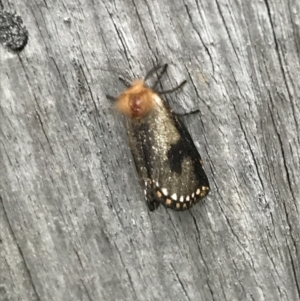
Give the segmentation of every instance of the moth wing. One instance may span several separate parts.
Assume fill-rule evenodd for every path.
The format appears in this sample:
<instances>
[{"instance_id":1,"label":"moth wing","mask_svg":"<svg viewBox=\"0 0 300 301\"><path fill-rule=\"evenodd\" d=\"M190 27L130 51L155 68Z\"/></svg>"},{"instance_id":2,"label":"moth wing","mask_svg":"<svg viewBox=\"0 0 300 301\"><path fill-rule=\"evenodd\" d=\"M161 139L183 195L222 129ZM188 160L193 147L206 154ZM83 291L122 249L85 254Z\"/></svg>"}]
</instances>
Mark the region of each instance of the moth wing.
<instances>
[{"instance_id":1,"label":"moth wing","mask_svg":"<svg viewBox=\"0 0 300 301\"><path fill-rule=\"evenodd\" d=\"M127 120L127 126L129 138L129 142L138 172L142 182L142 187L144 188L149 209L156 209L159 203L176 210L184 210L189 208L194 204L207 195L209 188L208 180L202 166L202 161L190 135L180 118L171 112L168 107L162 101L148 116L140 120Z\"/></svg>"},{"instance_id":2,"label":"moth wing","mask_svg":"<svg viewBox=\"0 0 300 301\"><path fill-rule=\"evenodd\" d=\"M151 180L151 176L153 172L152 152L150 151L151 147L151 144L148 138L149 137L147 124L141 123L137 123L127 119L126 125L128 134L129 144L135 164L140 180L141 187L143 188L147 204L150 211L156 210L160 204L160 202L155 200L155 191L153 188L153 184Z\"/></svg>"}]
</instances>

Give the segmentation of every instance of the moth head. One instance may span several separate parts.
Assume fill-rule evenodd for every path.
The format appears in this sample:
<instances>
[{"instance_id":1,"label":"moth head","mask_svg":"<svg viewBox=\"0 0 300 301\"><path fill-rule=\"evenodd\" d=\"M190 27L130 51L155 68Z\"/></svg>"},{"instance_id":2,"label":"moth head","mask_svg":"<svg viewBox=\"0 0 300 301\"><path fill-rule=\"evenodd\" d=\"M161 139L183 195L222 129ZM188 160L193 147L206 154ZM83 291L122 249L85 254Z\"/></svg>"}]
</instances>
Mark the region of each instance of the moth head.
<instances>
[{"instance_id":1,"label":"moth head","mask_svg":"<svg viewBox=\"0 0 300 301\"><path fill-rule=\"evenodd\" d=\"M150 113L153 108L155 103L153 98L154 92L145 86L144 81L140 80L137 80L132 83L132 85L122 93L120 95L117 100L116 104L116 108L123 114L131 118L139 119L144 117Z\"/></svg>"}]
</instances>

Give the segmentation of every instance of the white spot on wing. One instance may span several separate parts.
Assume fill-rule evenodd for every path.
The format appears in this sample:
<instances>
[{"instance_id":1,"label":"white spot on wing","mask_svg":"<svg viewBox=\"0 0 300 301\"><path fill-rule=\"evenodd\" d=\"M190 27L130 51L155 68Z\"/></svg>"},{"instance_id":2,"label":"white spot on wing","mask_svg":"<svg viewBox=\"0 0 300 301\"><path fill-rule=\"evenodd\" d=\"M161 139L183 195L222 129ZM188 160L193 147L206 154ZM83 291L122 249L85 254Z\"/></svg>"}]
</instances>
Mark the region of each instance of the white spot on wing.
<instances>
[{"instance_id":1,"label":"white spot on wing","mask_svg":"<svg viewBox=\"0 0 300 301\"><path fill-rule=\"evenodd\" d=\"M184 202L184 196L181 196L180 198L180 202Z\"/></svg>"},{"instance_id":2,"label":"white spot on wing","mask_svg":"<svg viewBox=\"0 0 300 301\"><path fill-rule=\"evenodd\" d=\"M171 198L176 201L177 201L177 194L175 192L172 196L171 194Z\"/></svg>"},{"instance_id":3,"label":"white spot on wing","mask_svg":"<svg viewBox=\"0 0 300 301\"><path fill-rule=\"evenodd\" d=\"M164 195L167 196L168 194L168 190L166 188L162 188L161 190Z\"/></svg>"}]
</instances>

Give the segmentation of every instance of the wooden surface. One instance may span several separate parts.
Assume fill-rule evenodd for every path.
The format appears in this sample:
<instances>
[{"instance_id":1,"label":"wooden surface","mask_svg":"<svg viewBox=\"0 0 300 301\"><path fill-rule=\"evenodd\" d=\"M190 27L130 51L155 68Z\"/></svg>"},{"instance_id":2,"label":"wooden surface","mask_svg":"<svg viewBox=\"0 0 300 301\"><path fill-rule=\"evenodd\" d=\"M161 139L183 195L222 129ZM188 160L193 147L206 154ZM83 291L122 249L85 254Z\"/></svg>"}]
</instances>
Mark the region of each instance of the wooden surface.
<instances>
[{"instance_id":1,"label":"wooden surface","mask_svg":"<svg viewBox=\"0 0 300 301\"><path fill-rule=\"evenodd\" d=\"M90 0L36 1L2 0L2 8L20 15L29 33L28 43L22 52L15 53L0 45L0 266L0 301L31 300L98 300L230 300L300 300L300 194L299 190L300 168L300 0L228 1L224 0L148 1L94 1ZM181 93L174 94L170 99L173 108L180 113L199 108L201 113L184 117L186 124L202 156L211 187L211 192L203 205L198 205L189 211L178 213L161 207L151 214L147 209L127 143L122 119L112 108L104 94L117 95L124 87L118 80L119 73L128 78L141 77L154 65L160 62L171 64L162 82L163 88L169 88L187 78L188 83Z\"/></svg>"}]
</instances>

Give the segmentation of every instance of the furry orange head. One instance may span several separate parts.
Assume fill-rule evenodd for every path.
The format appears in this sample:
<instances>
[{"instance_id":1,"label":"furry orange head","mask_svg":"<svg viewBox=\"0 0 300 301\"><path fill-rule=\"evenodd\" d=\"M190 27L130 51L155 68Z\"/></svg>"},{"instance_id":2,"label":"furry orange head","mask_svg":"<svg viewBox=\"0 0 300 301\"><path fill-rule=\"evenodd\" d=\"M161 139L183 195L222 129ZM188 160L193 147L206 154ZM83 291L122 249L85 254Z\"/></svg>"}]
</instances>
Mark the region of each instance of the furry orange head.
<instances>
[{"instance_id":1,"label":"furry orange head","mask_svg":"<svg viewBox=\"0 0 300 301\"><path fill-rule=\"evenodd\" d=\"M135 118L137 119L145 117L153 108L155 104L153 98L154 92L145 86L143 80L137 80L132 83L132 86L125 90L118 98L116 104L116 108L123 114L131 118Z\"/></svg>"}]
</instances>

